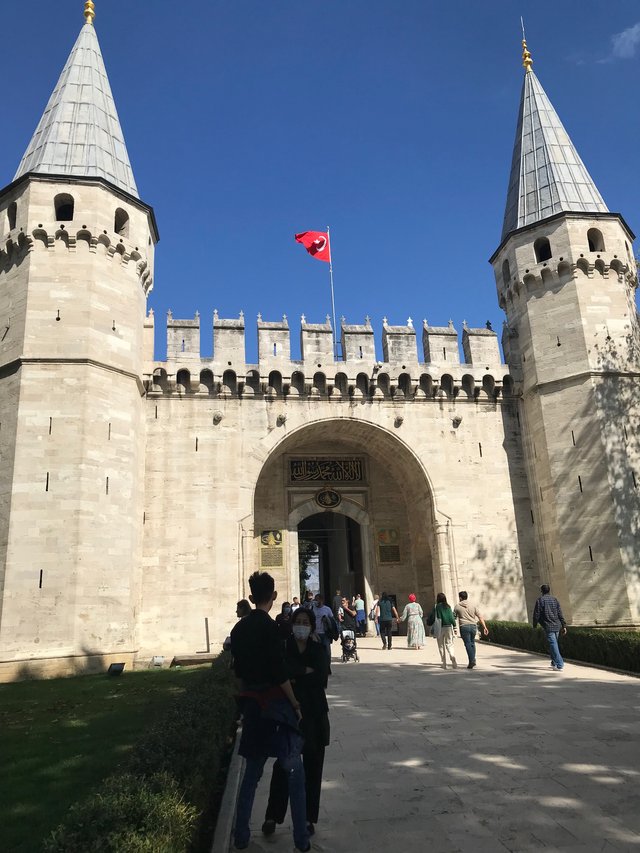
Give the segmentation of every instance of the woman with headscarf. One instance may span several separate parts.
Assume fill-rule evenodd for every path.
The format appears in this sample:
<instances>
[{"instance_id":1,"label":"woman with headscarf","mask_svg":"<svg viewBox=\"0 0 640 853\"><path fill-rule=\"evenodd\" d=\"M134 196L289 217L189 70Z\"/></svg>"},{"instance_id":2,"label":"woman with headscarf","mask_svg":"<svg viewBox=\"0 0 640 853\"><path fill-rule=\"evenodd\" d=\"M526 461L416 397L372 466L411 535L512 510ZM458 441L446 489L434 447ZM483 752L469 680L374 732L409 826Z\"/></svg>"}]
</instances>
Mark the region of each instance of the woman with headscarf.
<instances>
[{"instance_id":1,"label":"woman with headscarf","mask_svg":"<svg viewBox=\"0 0 640 853\"><path fill-rule=\"evenodd\" d=\"M423 611L420 605L417 603L415 594L411 593L408 597L410 602L404 608L401 620L407 622L407 644L409 648L416 649L421 649L425 641L425 636L423 620Z\"/></svg>"}]
</instances>

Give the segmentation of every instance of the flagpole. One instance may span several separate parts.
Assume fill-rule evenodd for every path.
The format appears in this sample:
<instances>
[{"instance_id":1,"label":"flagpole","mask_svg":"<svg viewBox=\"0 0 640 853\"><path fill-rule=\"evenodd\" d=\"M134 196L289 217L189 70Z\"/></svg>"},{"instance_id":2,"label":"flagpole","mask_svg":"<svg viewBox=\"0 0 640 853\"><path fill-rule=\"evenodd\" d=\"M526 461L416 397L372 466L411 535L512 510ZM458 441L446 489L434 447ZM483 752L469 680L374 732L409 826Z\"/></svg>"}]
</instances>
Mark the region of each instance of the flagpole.
<instances>
[{"instance_id":1,"label":"flagpole","mask_svg":"<svg viewBox=\"0 0 640 853\"><path fill-rule=\"evenodd\" d=\"M337 348L335 303L332 264L332 258L330 234L330 229L327 225L327 237L329 252L329 265L330 279L331 301L333 325L333 340L334 360L337 361L338 357Z\"/></svg>"}]
</instances>

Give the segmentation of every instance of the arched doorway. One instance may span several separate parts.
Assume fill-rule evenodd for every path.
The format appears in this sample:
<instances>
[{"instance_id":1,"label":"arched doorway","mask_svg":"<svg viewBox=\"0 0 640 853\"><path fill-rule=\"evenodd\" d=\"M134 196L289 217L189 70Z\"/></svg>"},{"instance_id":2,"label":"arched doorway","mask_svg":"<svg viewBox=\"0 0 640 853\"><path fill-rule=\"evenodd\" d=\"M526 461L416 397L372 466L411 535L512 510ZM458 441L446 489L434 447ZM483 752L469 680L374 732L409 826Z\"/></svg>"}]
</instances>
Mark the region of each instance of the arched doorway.
<instances>
[{"instance_id":1,"label":"arched doorway","mask_svg":"<svg viewBox=\"0 0 640 853\"><path fill-rule=\"evenodd\" d=\"M427 606L433 599L436 590L443 589L450 594L448 535L441 524L436 524L433 494L423 464L392 432L354 418L338 418L310 423L284 438L273 450L261 469L254 492L253 537L257 566L273 573L282 599L300 594L298 551L300 531L314 531L317 539L324 537L335 553L319 582L326 597L332 597L336 588L364 594L367 608L375 592L388 591L403 605L411 591ZM340 547L352 563L344 572L339 563ZM319 519L325 516L330 528L323 531Z\"/></svg>"},{"instance_id":2,"label":"arched doorway","mask_svg":"<svg viewBox=\"0 0 640 853\"><path fill-rule=\"evenodd\" d=\"M343 595L351 597L357 593L364 595L364 579L362 553L362 528L355 520L338 512L325 511L305 517L297 526L299 552L303 552L302 543L311 543L317 547L317 559L312 559L307 566L306 588L322 592L329 605L336 590L340 589Z\"/></svg>"}]
</instances>

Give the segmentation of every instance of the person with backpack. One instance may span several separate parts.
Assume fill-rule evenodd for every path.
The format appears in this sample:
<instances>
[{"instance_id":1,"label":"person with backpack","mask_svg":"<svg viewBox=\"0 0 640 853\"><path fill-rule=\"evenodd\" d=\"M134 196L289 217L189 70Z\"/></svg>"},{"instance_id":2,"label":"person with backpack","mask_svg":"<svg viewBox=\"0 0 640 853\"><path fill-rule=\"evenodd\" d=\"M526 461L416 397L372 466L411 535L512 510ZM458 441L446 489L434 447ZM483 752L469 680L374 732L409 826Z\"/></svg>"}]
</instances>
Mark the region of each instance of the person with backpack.
<instances>
[{"instance_id":1,"label":"person with backpack","mask_svg":"<svg viewBox=\"0 0 640 853\"><path fill-rule=\"evenodd\" d=\"M443 669L447 669L447 653L453 669L457 669L457 662L455 656L453 638L456 625L456 616L447 601L445 594L441 592L437 594L436 603L427 620L427 625L432 627L432 635L436 638L441 659L441 665Z\"/></svg>"},{"instance_id":2,"label":"person with backpack","mask_svg":"<svg viewBox=\"0 0 640 853\"><path fill-rule=\"evenodd\" d=\"M392 646L392 621L394 617L398 621L398 613L387 593L383 592L379 600L376 612L376 617L379 623L383 649L391 650Z\"/></svg>"},{"instance_id":3,"label":"person with backpack","mask_svg":"<svg viewBox=\"0 0 640 853\"><path fill-rule=\"evenodd\" d=\"M331 643L338 638L339 634L338 627L331 608L324 603L324 596L318 592L315 597L315 601L313 611L315 618L316 628L315 632L319 640L325 649L330 665L331 657Z\"/></svg>"}]
</instances>

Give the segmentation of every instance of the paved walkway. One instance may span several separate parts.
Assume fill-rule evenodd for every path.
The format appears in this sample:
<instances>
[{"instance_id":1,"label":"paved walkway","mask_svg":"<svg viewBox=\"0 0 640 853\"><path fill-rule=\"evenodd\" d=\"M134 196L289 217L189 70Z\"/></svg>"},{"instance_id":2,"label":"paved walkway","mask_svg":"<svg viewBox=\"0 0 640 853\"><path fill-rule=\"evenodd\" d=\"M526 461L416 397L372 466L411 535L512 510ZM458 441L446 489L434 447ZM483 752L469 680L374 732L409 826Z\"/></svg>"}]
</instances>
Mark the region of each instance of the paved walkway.
<instances>
[{"instance_id":1,"label":"paved walkway","mask_svg":"<svg viewBox=\"0 0 640 853\"><path fill-rule=\"evenodd\" d=\"M405 638L398 638L391 652L381 650L378 640L368 638L359 642L361 662L344 664L334 661L328 691L333 741L327 749L320 820L312 849L336 853L395 850L416 853L503 853L546 848L551 851L640 851L640 680L596 669L567 664L561 673L549 668L547 658L479 644L477 669L468 671L463 643L455 639L460 669L443 671L438 664L435 643L431 638L423 651L408 651ZM260 834L271 772L266 770L255 802L251 851L292 851L293 845L288 820L269 841Z\"/></svg>"}]
</instances>

